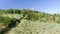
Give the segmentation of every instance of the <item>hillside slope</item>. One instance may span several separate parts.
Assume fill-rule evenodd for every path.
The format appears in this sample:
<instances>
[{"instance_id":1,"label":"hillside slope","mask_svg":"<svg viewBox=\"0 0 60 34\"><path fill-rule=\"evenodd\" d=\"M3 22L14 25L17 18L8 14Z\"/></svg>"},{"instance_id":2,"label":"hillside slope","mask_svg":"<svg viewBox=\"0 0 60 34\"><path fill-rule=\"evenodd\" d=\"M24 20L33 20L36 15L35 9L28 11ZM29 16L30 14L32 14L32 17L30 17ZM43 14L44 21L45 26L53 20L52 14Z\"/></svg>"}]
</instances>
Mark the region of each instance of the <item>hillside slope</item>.
<instances>
[{"instance_id":1,"label":"hillside slope","mask_svg":"<svg viewBox=\"0 0 60 34\"><path fill-rule=\"evenodd\" d=\"M47 23L36 21L32 21L24 19L22 19L21 22L22 23L20 23L14 28L13 28L7 33L5 34L60 34L60 24L54 23Z\"/></svg>"},{"instance_id":2,"label":"hillside slope","mask_svg":"<svg viewBox=\"0 0 60 34\"><path fill-rule=\"evenodd\" d=\"M19 26L19 30L21 30L20 28L22 28L22 31L24 31L24 33L27 33L24 30L26 30L25 28L27 28L28 33L29 32L29 34L32 34L28 31L28 29L32 27L33 29L30 29L30 30L33 30L32 32L34 34L35 31L34 30L36 30L35 28L36 28L36 25L39 28L38 30L39 30L39 32L43 30L39 30L41 25L42 26L41 28L44 28L45 29L45 28L50 28L50 26L54 28L51 28L52 30L55 31L55 30L60 29L58 27L60 27L60 26L58 26L58 23L60 25L60 14L49 14L44 12L41 12L36 10L30 10L30 9L22 9L22 10L19 10L19 9L7 9L7 10L2 10L0 9L0 34L5 34L6 32L9 32L10 33L9 31L11 31L12 32L15 28L18 28L18 24L21 25ZM50 31L50 29L46 29L46 30L49 30ZM46 25L46 27L43 24L45 24ZM18 33L19 31L17 31L17 29L16 30ZM24 26L26 25L27 27ZM55 28L57 26L57 28ZM37 34L38 32L36 32ZM52 29L55 29L55 30ZM60 31L57 31L60 32ZM22 19L24 19L22 20ZM25 21L25 20L27 20ZM20 27L20 26L22 26ZM47 26L49 26L47 27ZM41 24L42 24L42 25ZM12 29L12 30L11 29ZM34 32L33 31L34 31ZM23 34L23 33L22 33Z\"/></svg>"}]
</instances>

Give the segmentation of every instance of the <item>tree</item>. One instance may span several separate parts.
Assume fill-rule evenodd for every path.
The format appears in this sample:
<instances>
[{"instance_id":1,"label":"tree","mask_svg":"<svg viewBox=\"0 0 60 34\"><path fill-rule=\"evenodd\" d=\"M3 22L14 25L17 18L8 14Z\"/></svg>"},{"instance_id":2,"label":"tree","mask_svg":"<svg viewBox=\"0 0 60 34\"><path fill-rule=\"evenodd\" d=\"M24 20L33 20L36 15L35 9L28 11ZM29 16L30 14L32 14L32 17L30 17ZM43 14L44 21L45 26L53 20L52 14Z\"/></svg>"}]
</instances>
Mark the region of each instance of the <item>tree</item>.
<instances>
[{"instance_id":1,"label":"tree","mask_svg":"<svg viewBox=\"0 0 60 34\"><path fill-rule=\"evenodd\" d=\"M6 12L5 13L13 14L13 9L8 9L4 11Z\"/></svg>"},{"instance_id":2,"label":"tree","mask_svg":"<svg viewBox=\"0 0 60 34\"><path fill-rule=\"evenodd\" d=\"M13 13L18 14L22 13L21 12L21 10L15 9L14 8Z\"/></svg>"}]
</instances>

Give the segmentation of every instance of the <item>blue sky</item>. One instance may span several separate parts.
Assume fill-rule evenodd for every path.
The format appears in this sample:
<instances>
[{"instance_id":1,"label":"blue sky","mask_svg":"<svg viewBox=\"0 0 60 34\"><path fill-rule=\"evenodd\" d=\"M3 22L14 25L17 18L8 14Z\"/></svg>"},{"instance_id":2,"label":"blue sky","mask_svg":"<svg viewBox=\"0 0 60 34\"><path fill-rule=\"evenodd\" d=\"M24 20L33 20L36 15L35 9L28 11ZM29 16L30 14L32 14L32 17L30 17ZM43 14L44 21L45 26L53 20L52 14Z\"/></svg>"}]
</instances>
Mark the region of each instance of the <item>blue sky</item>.
<instances>
[{"instance_id":1,"label":"blue sky","mask_svg":"<svg viewBox=\"0 0 60 34\"><path fill-rule=\"evenodd\" d=\"M43 0L45 1L41 0L40 4L41 4L40 8L39 9L46 12L51 13L60 13L60 0Z\"/></svg>"},{"instance_id":2,"label":"blue sky","mask_svg":"<svg viewBox=\"0 0 60 34\"><path fill-rule=\"evenodd\" d=\"M43 11L49 13L60 13L60 0L0 0L0 9L7 9L12 8L19 9L28 8L32 9L30 8L35 8L37 10Z\"/></svg>"},{"instance_id":3,"label":"blue sky","mask_svg":"<svg viewBox=\"0 0 60 34\"><path fill-rule=\"evenodd\" d=\"M0 8L4 9L11 8L18 8L19 9L24 8L28 8L37 7L37 5L39 1L40 0L0 0Z\"/></svg>"}]
</instances>

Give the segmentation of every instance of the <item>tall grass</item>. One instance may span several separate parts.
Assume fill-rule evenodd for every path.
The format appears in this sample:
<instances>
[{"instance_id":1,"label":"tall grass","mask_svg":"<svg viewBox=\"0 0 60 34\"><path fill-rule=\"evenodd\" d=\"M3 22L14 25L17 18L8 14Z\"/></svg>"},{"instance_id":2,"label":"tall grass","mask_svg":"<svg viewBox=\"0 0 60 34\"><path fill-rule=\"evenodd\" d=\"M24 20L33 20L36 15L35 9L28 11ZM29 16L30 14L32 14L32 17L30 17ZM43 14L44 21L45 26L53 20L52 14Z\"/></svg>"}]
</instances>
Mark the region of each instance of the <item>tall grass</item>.
<instances>
[{"instance_id":1,"label":"tall grass","mask_svg":"<svg viewBox=\"0 0 60 34\"><path fill-rule=\"evenodd\" d=\"M12 34L60 34L60 24L54 23L47 23L36 21L24 20L25 19L21 20L21 23L10 31L7 33Z\"/></svg>"}]
</instances>

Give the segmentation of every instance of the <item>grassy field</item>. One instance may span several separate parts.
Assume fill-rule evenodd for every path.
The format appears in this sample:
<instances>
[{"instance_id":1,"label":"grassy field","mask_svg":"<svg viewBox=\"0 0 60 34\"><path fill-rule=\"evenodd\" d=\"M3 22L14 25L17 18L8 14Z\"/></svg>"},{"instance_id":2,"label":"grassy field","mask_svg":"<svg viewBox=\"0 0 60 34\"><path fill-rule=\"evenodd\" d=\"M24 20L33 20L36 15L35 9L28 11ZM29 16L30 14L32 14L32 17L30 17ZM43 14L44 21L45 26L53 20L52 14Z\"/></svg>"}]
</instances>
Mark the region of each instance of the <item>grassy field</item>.
<instances>
[{"instance_id":1,"label":"grassy field","mask_svg":"<svg viewBox=\"0 0 60 34\"><path fill-rule=\"evenodd\" d=\"M32 21L23 19L22 21L21 19L21 23L17 26L16 27L11 29L12 30L7 33L8 34L60 34L60 24L54 23L48 23L47 21L47 23L36 21Z\"/></svg>"},{"instance_id":2,"label":"grassy field","mask_svg":"<svg viewBox=\"0 0 60 34\"><path fill-rule=\"evenodd\" d=\"M1 10L0 13L0 34L3 34L1 33L6 34L60 34L60 14L49 14L44 12L40 12L35 10L28 10L24 9L20 10L16 9L8 9L6 10Z\"/></svg>"}]
</instances>

